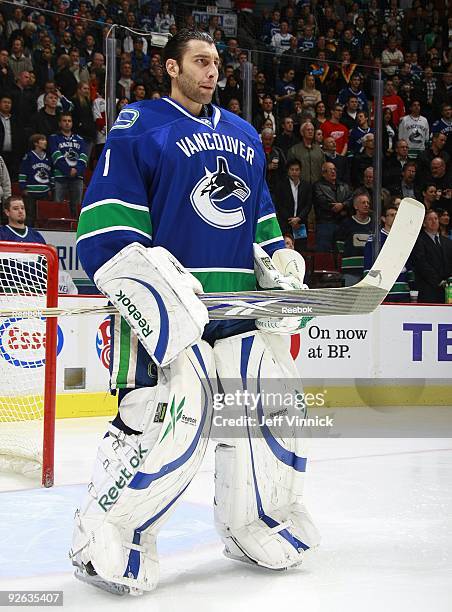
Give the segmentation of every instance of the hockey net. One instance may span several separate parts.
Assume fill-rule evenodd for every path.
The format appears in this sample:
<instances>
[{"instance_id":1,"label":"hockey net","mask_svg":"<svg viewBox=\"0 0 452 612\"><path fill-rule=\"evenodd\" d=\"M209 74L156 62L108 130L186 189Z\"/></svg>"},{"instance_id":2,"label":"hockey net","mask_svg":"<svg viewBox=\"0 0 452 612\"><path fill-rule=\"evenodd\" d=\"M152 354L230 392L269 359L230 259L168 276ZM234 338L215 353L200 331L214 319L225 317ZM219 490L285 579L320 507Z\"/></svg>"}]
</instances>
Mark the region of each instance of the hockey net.
<instances>
[{"instance_id":1,"label":"hockey net","mask_svg":"<svg viewBox=\"0 0 452 612\"><path fill-rule=\"evenodd\" d=\"M56 383L57 319L43 319L38 312L44 307L56 307L58 303L58 261L55 248L40 244L0 242L0 310L11 309L26 309L36 314L30 318L22 318L18 316L0 317L0 470L11 470L28 475L41 474L41 481L44 486L52 486L54 475L54 439Z\"/></svg>"}]
</instances>

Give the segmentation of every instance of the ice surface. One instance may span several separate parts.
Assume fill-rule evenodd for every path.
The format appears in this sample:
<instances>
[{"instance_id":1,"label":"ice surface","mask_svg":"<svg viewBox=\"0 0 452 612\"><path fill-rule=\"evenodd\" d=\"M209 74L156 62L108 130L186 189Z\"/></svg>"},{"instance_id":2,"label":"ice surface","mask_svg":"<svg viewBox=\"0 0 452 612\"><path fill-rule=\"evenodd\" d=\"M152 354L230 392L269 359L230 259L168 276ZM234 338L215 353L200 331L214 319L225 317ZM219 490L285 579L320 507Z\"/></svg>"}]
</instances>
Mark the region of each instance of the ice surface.
<instances>
[{"instance_id":1,"label":"ice surface","mask_svg":"<svg viewBox=\"0 0 452 612\"><path fill-rule=\"evenodd\" d=\"M306 502L322 533L322 547L309 555L300 569L284 572L273 572L227 560L213 528L212 508L213 490L213 447L209 448L202 470L196 477L182 503L161 534L159 545L161 557L161 581L157 590L140 598L120 598L74 580L67 555L72 529L72 517L89 477L98 442L105 427L106 418L57 421L57 455L56 486L49 490L30 488L30 480L12 475L0 475L0 589L52 589L64 591L64 610L100 611L118 609L153 612L217 612L293 610L303 612L447 612L451 611L452 568L452 441L448 439L315 439L310 442L310 459L306 485Z\"/></svg>"}]
</instances>

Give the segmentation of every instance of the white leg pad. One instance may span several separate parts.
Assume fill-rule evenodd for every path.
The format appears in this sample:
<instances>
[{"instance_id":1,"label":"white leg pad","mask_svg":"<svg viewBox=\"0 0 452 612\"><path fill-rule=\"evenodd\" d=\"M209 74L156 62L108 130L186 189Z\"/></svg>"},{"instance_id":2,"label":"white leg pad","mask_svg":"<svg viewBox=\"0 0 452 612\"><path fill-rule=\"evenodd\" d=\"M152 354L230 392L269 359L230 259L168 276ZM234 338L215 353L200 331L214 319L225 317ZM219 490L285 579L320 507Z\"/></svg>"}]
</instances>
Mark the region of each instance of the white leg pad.
<instances>
[{"instance_id":1,"label":"white leg pad","mask_svg":"<svg viewBox=\"0 0 452 612\"><path fill-rule=\"evenodd\" d=\"M317 546L320 540L318 532L302 501L304 474L306 462L306 439L302 437L299 425L289 425L290 417L283 428L259 425L262 419L282 410L285 416L303 417L305 413L299 409L300 402L294 400L293 404L286 404L279 411L273 406L263 406L252 414L251 404L234 409L234 417L242 410L245 417L254 417L256 424L247 426L238 438L223 439L216 449L215 502L215 524L224 542L227 556L273 569L283 569L301 564L305 551ZM302 389L298 373L290 355L285 339L274 335L256 332L218 341L214 348L217 372L224 390L230 388L233 380L239 389L246 390L255 397L266 390L275 392L275 379L284 398L290 394L299 397Z\"/></svg>"},{"instance_id":2,"label":"white leg pad","mask_svg":"<svg viewBox=\"0 0 452 612\"><path fill-rule=\"evenodd\" d=\"M156 387L135 390L126 395L120 407L121 418L133 429L139 423L143 425L143 435L127 435L111 426L110 435L103 440L99 449L92 481L89 485L87 499L77 514L71 555L75 565L81 567L92 566L98 576L108 582L127 586L132 594L154 589L158 581L159 567L155 541L159 530L172 512L197 471L206 449L211 422L213 383L215 379L213 351L207 343L202 341L184 351L167 367L159 370L159 381Z\"/></svg>"}]
</instances>

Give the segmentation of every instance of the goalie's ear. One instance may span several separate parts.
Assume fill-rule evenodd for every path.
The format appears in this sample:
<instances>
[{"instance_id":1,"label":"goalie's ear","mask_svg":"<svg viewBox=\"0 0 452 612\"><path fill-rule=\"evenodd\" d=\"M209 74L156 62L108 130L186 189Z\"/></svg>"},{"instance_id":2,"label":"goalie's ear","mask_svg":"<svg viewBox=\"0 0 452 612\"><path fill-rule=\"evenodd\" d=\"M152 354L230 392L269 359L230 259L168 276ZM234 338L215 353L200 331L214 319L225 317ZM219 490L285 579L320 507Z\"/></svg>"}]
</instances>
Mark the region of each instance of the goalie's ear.
<instances>
[{"instance_id":1,"label":"goalie's ear","mask_svg":"<svg viewBox=\"0 0 452 612\"><path fill-rule=\"evenodd\" d=\"M272 257L272 262L276 269L285 276L291 275L298 279L302 284L304 281L305 272L306 268L305 261L301 254L292 249L284 248L286 249L279 249L275 251Z\"/></svg>"}]
</instances>

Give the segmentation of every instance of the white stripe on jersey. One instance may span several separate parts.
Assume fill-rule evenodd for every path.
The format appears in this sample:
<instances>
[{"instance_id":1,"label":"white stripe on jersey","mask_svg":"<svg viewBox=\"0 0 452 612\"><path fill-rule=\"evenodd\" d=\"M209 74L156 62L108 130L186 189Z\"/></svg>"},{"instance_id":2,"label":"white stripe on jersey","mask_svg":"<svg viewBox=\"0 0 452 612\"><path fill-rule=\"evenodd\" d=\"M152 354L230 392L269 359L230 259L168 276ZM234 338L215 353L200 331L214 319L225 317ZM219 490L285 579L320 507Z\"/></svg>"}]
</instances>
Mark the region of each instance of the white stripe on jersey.
<instances>
[{"instance_id":1,"label":"white stripe on jersey","mask_svg":"<svg viewBox=\"0 0 452 612\"><path fill-rule=\"evenodd\" d=\"M93 237L97 235L103 234L116 231L128 231L133 232L146 237L152 239L151 235L141 230L134 228L130 226L113 226L101 229L85 234L81 236L77 239L77 244L81 242L82 240Z\"/></svg>"},{"instance_id":2,"label":"white stripe on jersey","mask_svg":"<svg viewBox=\"0 0 452 612\"><path fill-rule=\"evenodd\" d=\"M271 213L269 214L259 218L257 221L257 223L258 223L262 222L271 218L276 218L276 214L275 213Z\"/></svg>"},{"instance_id":3,"label":"white stripe on jersey","mask_svg":"<svg viewBox=\"0 0 452 612\"><path fill-rule=\"evenodd\" d=\"M211 267L209 268L188 268L186 269L190 272L238 272L245 273L254 274L254 269L232 268L215 268Z\"/></svg>"},{"instance_id":4,"label":"white stripe on jersey","mask_svg":"<svg viewBox=\"0 0 452 612\"><path fill-rule=\"evenodd\" d=\"M94 208L107 204L118 204L123 206L129 208L146 212L149 212L149 207L145 205L134 204L132 203L126 202L122 200L111 198L98 201L84 207L81 211L80 216L85 212Z\"/></svg>"}]
</instances>

